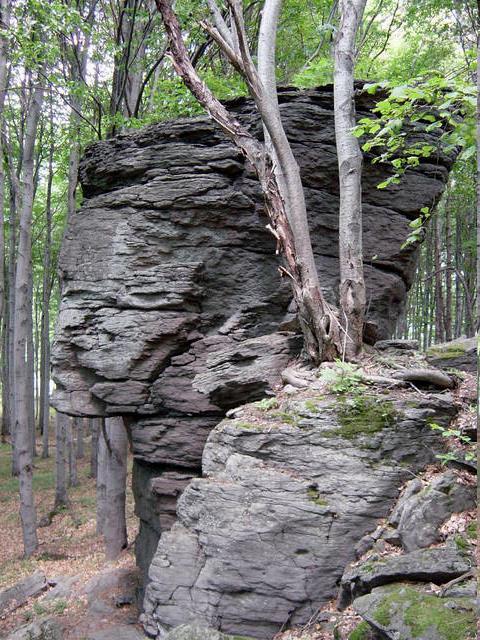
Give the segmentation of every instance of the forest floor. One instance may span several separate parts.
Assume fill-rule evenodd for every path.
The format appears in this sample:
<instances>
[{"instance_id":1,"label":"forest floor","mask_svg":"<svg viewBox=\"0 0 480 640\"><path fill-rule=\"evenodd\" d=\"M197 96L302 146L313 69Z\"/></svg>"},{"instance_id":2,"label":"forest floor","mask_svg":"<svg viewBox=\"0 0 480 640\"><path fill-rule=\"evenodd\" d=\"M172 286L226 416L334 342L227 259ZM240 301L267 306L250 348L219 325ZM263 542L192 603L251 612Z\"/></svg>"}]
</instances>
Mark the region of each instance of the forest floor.
<instances>
[{"instance_id":1,"label":"forest floor","mask_svg":"<svg viewBox=\"0 0 480 640\"><path fill-rule=\"evenodd\" d=\"M39 570L43 571L48 580L60 576L80 576L74 591L80 593L82 589L97 574L118 568L129 568L135 574L135 560L132 546L138 530L138 521L134 514L134 503L131 488L131 459L127 482L127 521L129 548L114 562L105 561L102 537L96 534L96 496L95 479L89 476L90 441L86 438L85 457L77 460L79 485L68 489L70 507L57 514L50 525L38 529L39 549L33 558L23 559L22 536L19 515L18 480L11 475L11 446L0 442L0 591L12 586L22 578L30 575ZM5 616L0 616L0 639L17 627L47 614L61 617L66 628L71 628L78 624L87 607L87 597L80 597L68 600L60 598L48 601L41 594ZM50 457L46 459L34 458L34 486L38 521L49 514L54 505L55 467L55 444L52 440L50 444Z\"/></svg>"}]
</instances>

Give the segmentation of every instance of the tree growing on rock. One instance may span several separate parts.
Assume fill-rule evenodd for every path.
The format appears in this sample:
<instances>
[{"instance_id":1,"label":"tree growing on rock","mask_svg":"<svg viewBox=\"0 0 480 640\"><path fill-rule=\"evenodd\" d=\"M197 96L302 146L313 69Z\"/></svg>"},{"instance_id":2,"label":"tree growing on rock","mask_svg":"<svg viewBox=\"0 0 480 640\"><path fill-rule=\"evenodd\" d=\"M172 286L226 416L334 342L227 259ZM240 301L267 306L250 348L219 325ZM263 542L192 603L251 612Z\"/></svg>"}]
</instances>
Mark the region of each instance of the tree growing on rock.
<instances>
[{"instance_id":1,"label":"tree growing on rock","mask_svg":"<svg viewBox=\"0 0 480 640\"><path fill-rule=\"evenodd\" d=\"M178 18L172 8L172 0L155 0L162 17L169 41L171 58L176 71L198 101L239 149L254 168L264 194L266 212L270 221L268 227L277 240L277 252L282 254L284 263L279 269L282 275L289 278L297 307L299 320L303 334L306 354L314 363L335 358L342 353L341 329L336 311L325 301L316 267L310 237L304 193L298 166L282 125L277 93L275 55L276 35L282 0L268 0L264 2L257 46L257 63L254 62L248 42L241 0L226 0L227 12L222 12L215 0L207 0L214 24L203 22L202 26L245 81L260 115L264 132L264 143L259 142L219 101L200 78L190 59L184 43Z\"/></svg>"},{"instance_id":2,"label":"tree growing on rock","mask_svg":"<svg viewBox=\"0 0 480 640\"><path fill-rule=\"evenodd\" d=\"M341 320L344 330L344 354L350 359L355 357L361 349L363 340L363 330L366 302L366 295L363 268L362 229L362 200L361 177L363 155L357 138L352 132L355 125L354 77L356 36L365 10L366 0L339 0L340 22L335 38L334 55L334 100L335 130L340 186L339 233L340 287Z\"/></svg>"}]
</instances>

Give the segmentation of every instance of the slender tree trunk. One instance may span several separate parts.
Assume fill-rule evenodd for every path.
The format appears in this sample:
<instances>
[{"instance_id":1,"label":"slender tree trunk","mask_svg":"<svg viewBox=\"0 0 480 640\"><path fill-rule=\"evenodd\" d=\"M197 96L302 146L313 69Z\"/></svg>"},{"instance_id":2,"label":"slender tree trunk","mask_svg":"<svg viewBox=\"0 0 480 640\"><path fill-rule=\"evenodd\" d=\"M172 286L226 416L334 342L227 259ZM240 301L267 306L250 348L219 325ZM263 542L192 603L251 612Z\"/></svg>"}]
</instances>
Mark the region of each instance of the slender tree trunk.
<instances>
[{"instance_id":1,"label":"slender tree trunk","mask_svg":"<svg viewBox=\"0 0 480 640\"><path fill-rule=\"evenodd\" d=\"M246 80L274 150L273 157L227 110L215 97L198 75L191 62L184 44L177 17L172 9L171 0L156 0L156 5L162 16L168 37L174 68L197 100L241 151L255 169L265 198L266 212L270 219L269 227L277 240L277 250L284 255L285 265L280 271L290 280L304 338L305 352L312 361L330 360L337 356L341 350L338 319L325 300L321 290L310 240L304 195L298 168L281 123L275 81L275 35L281 0L266 0L263 9L258 49L258 72L247 49L247 41L240 2L231 2L235 25L235 38L231 32L224 37L233 41L241 39L241 55L236 53L219 32L229 31L224 22L219 31L209 27L209 32Z\"/></svg>"},{"instance_id":2,"label":"slender tree trunk","mask_svg":"<svg viewBox=\"0 0 480 640\"><path fill-rule=\"evenodd\" d=\"M14 330L15 308L15 276L16 266L17 244L18 204L18 187L12 162L9 162L10 202L10 222L9 245L8 268L8 304L7 335L6 340L7 344L8 378L8 420L9 421L13 447L12 458L12 474L18 475L18 468L17 449L15 446L15 379L14 360L13 356L14 350ZM10 147L9 149L9 157L12 161Z\"/></svg>"},{"instance_id":3,"label":"slender tree trunk","mask_svg":"<svg viewBox=\"0 0 480 640\"><path fill-rule=\"evenodd\" d=\"M444 301L442 283L441 260L441 244L440 221L440 217L437 213L434 217L434 230L435 234L434 239L434 263L435 273L434 277L435 281L435 305L436 309L435 318L435 342L439 343L443 342L445 338L444 323L444 319L445 315L444 310Z\"/></svg>"},{"instance_id":4,"label":"slender tree trunk","mask_svg":"<svg viewBox=\"0 0 480 640\"><path fill-rule=\"evenodd\" d=\"M51 255L52 233L52 194L54 141L52 100L50 95L50 144L48 164L48 172L46 202L45 210L46 226L42 291L42 310L40 346L41 344L40 365L40 427L42 434L42 458L47 458L49 454L49 432L50 410L50 318L49 311L51 291Z\"/></svg>"},{"instance_id":5,"label":"slender tree trunk","mask_svg":"<svg viewBox=\"0 0 480 640\"><path fill-rule=\"evenodd\" d=\"M31 263L30 267L28 299L28 307L30 310L28 321L27 352L27 360L28 396L28 408L29 430L31 435L32 449L32 456L37 457L36 442L35 404L35 384L34 380L35 362L35 354L33 330L33 267Z\"/></svg>"},{"instance_id":6,"label":"slender tree trunk","mask_svg":"<svg viewBox=\"0 0 480 640\"><path fill-rule=\"evenodd\" d=\"M108 452L106 440L104 419L101 419L98 428L98 445L96 494L96 529L97 535L103 535L106 515L106 500L107 480Z\"/></svg>"},{"instance_id":7,"label":"slender tree trunk","mask_svg":"<svg viewBox=\"0 0 480 640\"><path fill-rule=\"evenodd\" d=\"M76 423L74 418L68 418L67 425L67 445L68 455L69 477L69 486L73 487L78 486L77 457L76 452Z\"/></svg>"},{"instance_id":8,"label":"slender tree trunk","mask_svg":"<svg viewBox=\"0 0 480 640\"><path fill-rule=\"evenodd\" d=\"M2 143L3 117L4 108L7 86L7 75L8 43L5 31L9 25L9 14L10 4L9 0L0 0L0 328L4 326L3 322L5 303L5 244L4 221L5 178L3 158L4 152Z\"/></svg>"},{"instance_id":9,"label":"slender tree trunk","mask_svg":"<svg viewBox=\"0 0 480 640\"><path fill-rule=\"evenodd\" d=\"M97 477L97 459L98 451L99 435L100 427L99 425L100 419L89 419L89 425L91 436L90 466L90 477L95 478Z\"/></svg>"},{"instance_id":10,"label":"slender tree trunk","mask_svg":"<svg viewBox=\"0 0 480 640\"><path fill-rule=\"evenodd\" d=\"M476 140L477 162L477 171L476 192L477 196L476 215L476 243L477 247L476 260L476 324L475 331L480 332L480 70L480 2L477 2L477 9L478 13L477 20L477 27L478 31L477 36L477 96L476 119Z\"/></svg>"},{"instance_id":11,"label":"slender tree trunk","mask_svg":"<svg viewBox=\"0 0 480 640\"><path fill-rule=\"evenodd\" d=\"M366 295L363 268L362 225L362 196L361 181L363 157L358 140L352 133L355 122L354 80L355 46L357 32L362 21L366 0L339 0L340 22L335 39L334 104L336 144L339 170L340 194L339 227L340 293L341 321L345 332L344 354L349 359L355 358L361 350L363 342L363 330L366 302Z\"/></svg>"},{"instance_id":12,"label":"slender tree trunk","mask_svg":"<svg viewBox=\"0 0 480 640\"><path fill-rule=\"evenodd\" d=\"M450 268L452 265L452 255L451 244L452 238L451 219L450 206L451 208L450 198L447 198L445 209L445 238L446 260L446 264L448 268L445 272L445 337L447 341L452 340L452 272Z\"/></svg>"},{"instance_id":13,"label":"slender tree trunk","mask_svg":"<svg viewBox=\"0 0 480 640\"><path fill-rule=\"evenodd\" d=\"M107 559L115 559L128 544L125 512L126 500L126 488L128 441L126 429L122 418L105 418L105 432L107 444L106 511L106 515L103 528L106 554Z\"/></svg>"},{"instance_id":14,"label":"slender tree trunk","mask_svg":"<svg viewBox=\"0 0 480 640\"><path fill-rule=\"evenodd\" d=\"M54 509L68 505L67 484L67 427L68 417L64 414L57 412L56 415L56 453L55 462L56 466L55 483L55 500Z\"/></svg>"},{"instance_id":15,"label":"slender tree trunk","mask_svg":"<svg viewBox=\"0 0 480 640\"><path fill-rule=\"evenodd\" d=\"M36 513L33 492L32 442L30 408L32 391L27 358L32 311L31 307L30 286L32 270L32 238L31 234L34 188L34 150L38 123L43 101L44 88L38 77L33 89L28 109L23 154L22 183L22 206L20 220L19 243L15 283L14 359L15 401L15 445L17 454L20 488L20 507L25 557L31 556L38 544L36 526Z\"/></svg>"},{"instance_id":16,"label":"slender tree trunk","mask_svg":"<svg viewBox=\"0 0 480 640\"><path fill-rule=\"evenodd\" d=\"M85 454L84 451L84 418L76 418L76 434L77 438L76 455L77 459L83 459Z\"/></svg>"},{"instance_id":17,"label":"slender tree trunk","mask_svg":"<svg viewBox=\"0 0 480 640\"><path fill-rule=\"evenodd\" d=\"M462 291L462 286L459 278L455 277L455 322L454 337L457 338L462 335L462 313L461 309L463 292ZM461 215L459 210L457 207L455 219L455 264L456 272L460 274L461 268Z\"/></svg>"}]
</instances>

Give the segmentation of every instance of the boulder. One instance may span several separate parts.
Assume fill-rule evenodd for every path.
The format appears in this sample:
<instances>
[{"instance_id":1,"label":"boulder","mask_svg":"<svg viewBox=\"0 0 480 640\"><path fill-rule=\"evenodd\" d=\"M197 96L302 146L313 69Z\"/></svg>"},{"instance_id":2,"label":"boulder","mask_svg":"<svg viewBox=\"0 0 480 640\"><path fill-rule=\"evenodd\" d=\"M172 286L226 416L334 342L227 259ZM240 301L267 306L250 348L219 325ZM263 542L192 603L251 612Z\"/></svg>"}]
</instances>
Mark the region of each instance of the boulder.
<instances>
[{"instance_id":1,"label":"boulder","mask_svg":"<svg viewBox=\"0 0 480 640\"><path fill-rule=\"evenodd\" d=\"M208 434L230 408L268 395L280 381L280 373L301 348L288 279L279 277L275 240L268 230L261 190L250 166L214 123L205 116L154 125L91 145L85 152L79 175L84 199L80 210L69 218L59 262L62 296L52 352L52 363L56 389L53 403L58 410L76 416L124 415L131 437L137 478L136 493L142 500L140 531L136 547L144 574L162 531L171 527L172 495L164 502L151 480L167 473L199 475L203 448ZM376 186L388 176L389 167L366 159L363 169L364 270L367 289L368 313L365 337L370 343L390 337L415 272L418 246L401 247L410 232L409 224L424 206L434 206L444 189L452 159L439 151L434 164L425 159L403 176L401 183L380 191ZM301 170L316 263L325 297L335 305L338 295L338 171L335 144L332 86L309 90L281 89L279 96L282 118ZM242 98L230 104L237 117L257 136L264 135L252 101ZM358 92L356 108L359 117L369 116L377 98ZM438 133L423 133L425 141L436 144Z\"/></svg>"},{"instance_id":2,"label":"boulder","mask_svg":"<svg viewBox=\"0 0 480 640\"><path fill-rule=\"evenodd\" d=\"M478 351L477 338L472 337L470 338L459 338L449 342L441 344L433 345L427 350L427 360L434 366L444 369L457 369L473 373L476 373L478 368Z\"/></svg>"},{"instance_id":3,"label":"boulder","mask_svg":"<svg viewBox=\"0 0 480 640\"><path fill-rule=\"evenodd\" d=\"M390 340L380 340L375 343L375 348L382 351L392 350L394 351L398 350L403 351L415 351L419 349L419 340L388 339Z\"/></svg>"},{"instance_id":4,"label":"boulder","mask_svg":"<svg viewBox=\"0 0 480 640\"><path fill-rule=\"evenodd\" d=\"M444 546L435 548L418 550L407 554L368 559L362 564L348 568L342 577L338 602L338 606L342 609L348 606L352 600L369 592L376 587L394 582L411 581L427 582L441 585L466 573L472 568L472 558L461 552L454 546Z\"/></svg>"},{"instance_id":5,"label":"boulder","mask_svg":"<svg viewBox=\"0 0 480 640\"><path fill-rule=\"evenodd\" d=\"M164 640L250 640L245 637L227 635L210 627L207 627L201 624L193 623L191 624L180 625L165 635Z\"/></svg>"},{"instance_id":6,"label":"boulder","mask_svg":"<svg viewBox=\"0 0 480 640\"><path fill-rule=\"evenodd\" d=\"M473 599L464 597L454 598L440 598L404 583L375 588L371 593L356 599L353 604L354 609L377 631L384 640L474 640L476 636L476 613Z\"/></svg>"},{"instance_id":7,"label":"boulder","mask_svg":"<svg viewBox=\"0 0 480 640\"><path fill-rule=\"evenodd\" d=\"M55 618L43 617L19 628L7 637L6 640L63 640L64 635L63 630L63 626L59 620Z\"/></svg>"},{"instance_id":8,"label":"boulder","mask_svg":"<svg viewBox=\"0 0 480 640\"><path fill-rule=\"evenodd\" d=\"M410 482L389 518L389 523L396 528L403 548L407 551L424 548L441 540L438 529L453 513L457 513L474 508L476 503L475 494L475 487L462 484L453 472L445 472L435 477L432 481L425 485L417 479Z\"/></svg>"},{"instance_id":9,"label":"boulder","mask_svg":"<svg viewBox=\"0 0 480 640\"><path fill-rule=\"evenodd\" d=\"M93 632L89 634L87 640L146 640L146 636L142 633L140 629L133 625L117 624Z\"/></svg>"},{"instance_id":10,"label":"boulder","mask_svg":"<svg viewBox=\"0 0 480 640\"><path fill-rule=\"evenodd\" d=\"M44 600L51 600L59 598L68 598L71 596L74 586L80 579L79 575L62 575L48 580L48 584L53 587L45 596Z\"/></svg>"},{"instance_id":11,"label":"boulder","mask_svg":"<svg viewBox=\"0 0 480 640\"><path fill-rule=\"evenodd\" d=\"M35 573L22 579L11 587L0 592L0 615L5 614L5 612L14 610L25 603L29 598L38 594L47 589L47 581L45 575L42 571L36 571Z\"/></svg>"},{"instance_id":12,"label":"boulder","mask_svg":"<svg viewBox=\"0 0 480 640\"><path fill-rule=\"evenodd\" d=\"M441 444L441 437L425 423L428 417L441 422L448 421L454 412L453 406L441 396L401 400L387 396L364 396L355 403L343 403L338 396L330 398L290 399L270 409L245 408L241 418L225 420L211 432L203 456L203 478L192 479L177 502L177 521L169 531L163 532L149 571L150 580L145 595L143 620L147 634L160 638L171 627L194 620L215 628L221 620L221 631L259 638L270 638L285 625L304 625L322 605L334 597L345 566L353 560L355 545L379 518L385 517L395 502L402 481L435 459L435 451Z\"/></svg>"}]
</instances>

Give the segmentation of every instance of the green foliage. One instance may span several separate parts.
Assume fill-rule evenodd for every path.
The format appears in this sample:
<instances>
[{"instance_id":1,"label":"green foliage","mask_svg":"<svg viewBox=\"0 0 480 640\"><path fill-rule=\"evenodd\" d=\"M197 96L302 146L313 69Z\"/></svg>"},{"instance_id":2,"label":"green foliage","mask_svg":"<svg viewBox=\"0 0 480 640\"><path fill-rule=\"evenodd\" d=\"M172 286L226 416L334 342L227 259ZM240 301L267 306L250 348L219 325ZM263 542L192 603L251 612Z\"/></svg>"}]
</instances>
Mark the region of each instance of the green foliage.
<instances>
[{"instance_id":1,"label":"green foliage","mask_svg":"<svg viewBox=\"0 0 480 640\"><path fill-rule=\"evenodd\" d=\"M271 397L269 398L265 398L259 401L254 403L254 406L258 409L262 411L269 411L269 410L278 408L279 404L277 398L275 397Z\"/></svg>"},{"instance_id":2,"label":"green foliage","mask_svg":"<svg viewBox=\"0 0 480 640\"><path fill-rule=\"evenodd\" d=\"M384 627L388 627L393 619L401 616L408 633L413 638L421 638L433 634L439 640L469 640L475 638L475 613L473 603L469 598L458 598L448 601L433 595L423 593L407 585L401 585L390 588L373 613L374 620Z\"/></svg>"},{"instance_id":3,"label":"green foliage","mask_svg":"<svg viewBox=\"0 0 480 640\"><path fill-rule=\"evenodd\" d=\"M461 430L445 427L433 422L429 424L434 431L439 431L444 438L453 439L454 446L459 444L467 448L463 457L465 461L472 462L476 460L476 445L469 436L463 434ZM459 451L449 451L445 453L436 455L443 465L459 460Z\"/></svg>"},{"instance_id":4,"label":"green foliage","mask_svg":"<svg viewBox=\"0 0 480 640\"><path fill-rule=\"evenodd\" d=\"M356 365L336 359L334 367L323 369L320 374L320 380L327 385L329 391L338 394L348 393L359 389L362 385L363 380L363 376Z\"/></svg>"}]
</instances>

